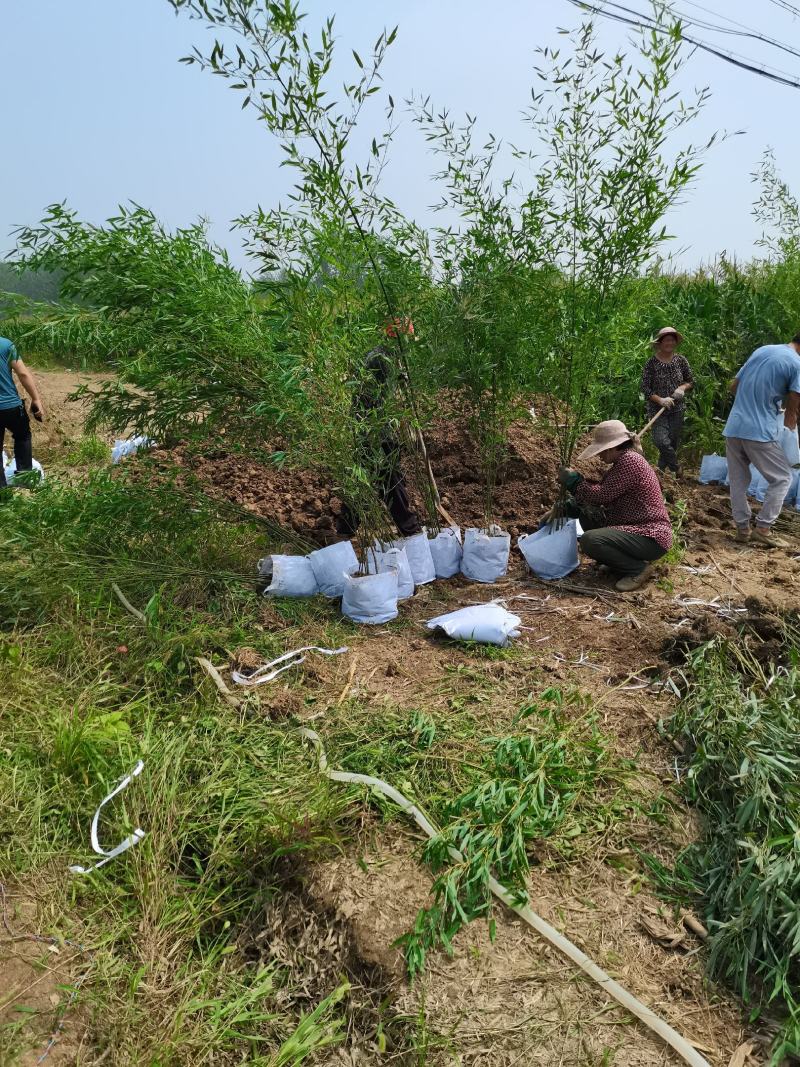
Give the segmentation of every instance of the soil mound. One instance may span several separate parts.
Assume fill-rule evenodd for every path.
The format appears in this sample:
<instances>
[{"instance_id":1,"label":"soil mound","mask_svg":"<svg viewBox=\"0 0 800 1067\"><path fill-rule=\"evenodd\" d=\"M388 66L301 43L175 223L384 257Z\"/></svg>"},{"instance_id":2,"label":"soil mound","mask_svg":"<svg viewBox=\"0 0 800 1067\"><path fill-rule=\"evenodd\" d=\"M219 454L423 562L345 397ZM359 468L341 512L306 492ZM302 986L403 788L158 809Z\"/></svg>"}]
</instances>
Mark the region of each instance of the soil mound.
<instances>
[{"instance_id":1,"label":"soil mound","mask_svg":"<svg viewBox=\"0 0 800 1067\"><path fill-rule=\"evenodd\" d=\"M327 473L257 462L242 454L217 451L199 457L180 447L170 450L155 450L153 458L173 461L199 480L215 496L288 528L309 541L322 544L335 537L335 517L343 506ZM514 536L537 527L540 514L551 506L557 492L558 453L556 440L542 434L531 419L516 421L510 429L508 457L495 488L493 518ZM484 525L484 500L478 450L466 427L452 416L443 416L435 421L425 436L430 459L445 507L462 526Z\"/></svg>"},{"instance_id":2,"label":"soil mound","mask_svg":"<svg viewBox=\"0 0 800 1067\"><path fill-rule=\"evenodd\" d=\"M213 498L237 505L255 516L270 520L312 542L323 544L335 535L334 518L341 508L341 503L325 474L260 462L240 453L216 451L200 456L180 446L172 450L156 449L149 455L157 463L173 463L190 473Z\"/></svg>"}]
</instances>

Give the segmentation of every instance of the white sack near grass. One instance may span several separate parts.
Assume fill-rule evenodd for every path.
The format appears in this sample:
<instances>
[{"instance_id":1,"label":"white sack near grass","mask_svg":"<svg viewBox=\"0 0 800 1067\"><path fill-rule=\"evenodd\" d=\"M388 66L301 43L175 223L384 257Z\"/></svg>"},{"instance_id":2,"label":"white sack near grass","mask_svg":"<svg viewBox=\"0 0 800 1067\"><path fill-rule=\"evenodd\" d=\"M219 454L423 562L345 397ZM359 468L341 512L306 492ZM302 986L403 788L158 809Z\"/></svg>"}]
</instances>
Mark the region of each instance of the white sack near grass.
<instances>
[{"instance_id":1,"label":"white sack near grass","mask_svg":"<svg viewBox=\"0 0 800 1067\"><path fill-rule=\"evenodd\" d=\"M511 541L510 535L494 525L487 529L470 528L466 530L464 540L461 573L470 580L486 583L492 583L507 573Z\"/></svg>"},{"instance_id":2,"label":"white sack near grass","mask_svg":"<svg viewBox=\"0 0 800 1067\"><path fill-rule=\"evenodd\" d=\"M10 485L13 481L16 474L16 459L12 456L9 460L3 450L2 455L2 463L6 481ZM44 480L45 475L41 463L35 459L32 462L32 469L39 473L40 480ZM24 474L29 472L21 472Z\"/></svg>"},{"instance_id":3,"label":"white sack near grass","mask_svg":"<svg viewBox=\"0 0 800 1067\"><path fill-rule=\"evenodd\" d=\"M396 540L392 543L394 547L405 550L414 582L417 587L434 581L437 576L427 534L422 532L411 536Z\"/></svg>"},{"instance_id":4,"label":"white sack near grass","mask_svg":"<svg viewBox=\"0 0 800 1067\"><path fill-rule=\"evenodd\" d=\"M461 541L461 532L459 527L450 527L441 530L433 537L427 538L437 578L444 579L453 577L461 571L463 551Z\"/></svg>"},{"instance_id":5,"label":"white sack near grass","mask_svg":"<svg viewBox=\"0 0 800 1067\"><path fill-rule=\"evenodd\" d=\"M432 630L439 629L450 638L491 644L505 647L511 639L519 636L521 619L497 603L468 606L427 621L427 627Z\"/></svg>"},{"instance_id":6,"label":"white sack near grass","mask_svg":"<svg viewBox=\"0 0 800 1067\"><path fill-rule=\"evenodd\" d=\"M747 492L756 500L763 503L765 499L769 486L767 479L759 473L757 471ZM791 483L784 498L783 506L791 507L795 506L798 490L798 483L800 480L800 472L793 471Z\"/></svg>"},{"instance_id":7,"label":"white sack near grass","mask_svg":"<svg viewBox=\"0 0 800 1067\"><path fill-rule=\"evenodd\" d=\"M555 528L553 524L547 524L533 534L524 535L518 538L517 544L532 572L538 577L544 580L556 580L564 577L579 567L578 538L583 532L578 521L570 518L559 528Z\"/></svg>"},{"instance_id":8,"label":"white sack near grass","mask_svg":"<svg viewBox=\"0 0 800 1067\"><path fill-rule=\"evenodd\" d=\"M798 488L800 485L800 472L792 471L792 480L783 500L782 507L795 507L797 502ZM752 491L751 495L758 501L763 503L765 499L769 486L766 478L759 474L752 484Z\"/></svg>"},{"instance_id":9,"label":"white sack near grass","mask_svg":"<svg viewBox=\"0 0 800 1067\"><path fill-rule=\"evenodd\" d=\"M797 428L790 430L785 427L784 422L784 414L779 415L779 442L790 465L794 467L800 463L800 442Z\"/></svg>"},{"instance_id":10,"label":"white sack near grass","mask_svg":"<svg viewBox=\"0 0 800 1067\"><path fill-rule=\"evenodd\" d=\"M716 484L729 485L727 458L715 454L703 456L698 481L702 484ZM747 489L747 495L762 503L765 498L768 488L767 480L751 463L750 468L751 479ZM784 507L795 507L800 487L800 471L793 471L791 483L783 502ZM791 454L792 447L789 441L789 453ZM785 431L789 436L791 431Z\"/></svg>"},{"instance_id":11,"label":"white sack near grass","mask_svg":"<svg viewBox=\"0 0 800 1067\"><path fill-rule=\"evenodd\" d=\"M345 576L358 569L358 560L352 545L349 541L342 541L313 551L306 557L311 564L320 593L329 598L336 598L343 594L345 583Z\"/></svg>"},{"instance_id":12,"label":"white sack near grass","mask_svg":"<svg viewBox=\"0 0 800 1067\"><path fill-rule=\"evenodd\" d=\"M380 572L363 575L345 575L341 609L344 616L357 623L369 625L377 625L391 621L398 616L398 570L393 567Z\"/></svg>"},{"instance_id":13,"label":"white sack near grass","mask_svg":"<svg viewBox=\"0 0 800 1067\"><path fill-rule=\"evenodd\" d=\"M141 449L149 448L155 445L155 441L143 435L137 435L128 439L116 439L112 448L112 463L117 464L124 458L135 453Z\"/></svg>"},{"instance_id":14,"label":"white sack near grass","mask_svg":"<svg viewBox=\"0 0 800 1067\"><path fill-rule=\"evenodd\" d=\"M406 549L390 545L385 546L376 541L373 548L369 549L367 555L368 570L370 574L378 574L393 570L397 572L397 599L402 600L407 599L415 593L415 583Z\"/></svg>"},{"instance_id":15,"label":"white sack near grass","mask_svg":"<svg viewBox=\"0 0 800 1067\"><path fill-rule=\"evenodd\" d=\"M320 591L312 564L308 557L282 554L275 554L259 560L258 566L259 574L270 581L264 595L294 597L312 597Z\"/></svg>"},{"instance_id":16,"label":"white sack near grass","mask_svg":"<svg viewBox=\"0 0 800 1067\"><path fill-rule=\"evenodd\" d=\"M725 484L728 476L728 463L726 457L716 454L702 456L698 480L702 484Z\"/></svg>"}]
</instances>

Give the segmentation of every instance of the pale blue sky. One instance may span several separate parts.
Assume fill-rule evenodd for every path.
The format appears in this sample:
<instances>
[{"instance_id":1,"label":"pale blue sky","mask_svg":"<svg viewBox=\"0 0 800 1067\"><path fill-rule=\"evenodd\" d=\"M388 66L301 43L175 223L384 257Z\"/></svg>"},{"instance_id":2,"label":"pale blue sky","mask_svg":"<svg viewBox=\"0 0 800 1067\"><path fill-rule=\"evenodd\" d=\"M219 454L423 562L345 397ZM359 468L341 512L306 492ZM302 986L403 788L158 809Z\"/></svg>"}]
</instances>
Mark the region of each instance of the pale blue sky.
<instances>
[{"instance_id":1,"label":"pale blue sky","mask_svg":"<svg viewBox=\"0 0 800 1067\"><path fill-rule=\"evenodd\" d=\"M212 237L230 249L237 264L245 265L238 236L229 232L230 219L257 206L274 206L291 181L273 140L222 81L177 63L193 43L210 39L201 26L175 14L165 0L0 0L2 132L5 159L0 197L0 248L12 247L7 235L13 225L36 222L47 204L64 198L88 219L99 223L127 198L150 207L171 227L205 216L212 222ZM367 51L384 24L399 23L399 35L385 67L385 83L397 101L421 91L456 114L468 111L479 116L481 128L513 140L521 137L520 111L528 101L535 47L560 42L556 28L575 24L579 14L564 0L405 0L402 4L360 0L308 0L314 17L334 12L343 52L351 46ZM750 213L754 190L749 176L768 144L774 147L782 174L800 194L799 90L782 87L698 52L690 62L684 88L708 84L714 94L692 137L697 140L717 129L746 131L714 149L687 202L670 220L683 266L706 261L723 249L743 257L751 255L758 232ZM404 120L386 187L402 208L423 222L435 193L428 176L435 165L409 118ZM706 7L800 48L800 22L767 0L697 0ZM718 44L800 76L800 59L746 40L716 37ZM626 30L608 22L601 27L601 45L613 50L625 41ZM703 15L686 0L675 0L679 9Z\"/></svg>"}]
</instances>

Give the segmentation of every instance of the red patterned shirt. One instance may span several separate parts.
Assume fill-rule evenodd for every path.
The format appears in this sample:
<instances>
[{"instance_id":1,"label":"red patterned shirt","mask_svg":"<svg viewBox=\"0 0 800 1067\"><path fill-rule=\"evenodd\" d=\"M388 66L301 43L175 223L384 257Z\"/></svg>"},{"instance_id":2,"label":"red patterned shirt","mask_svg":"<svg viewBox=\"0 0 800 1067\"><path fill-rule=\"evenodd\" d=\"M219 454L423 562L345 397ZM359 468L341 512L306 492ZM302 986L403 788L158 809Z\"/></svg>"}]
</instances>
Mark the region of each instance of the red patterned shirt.
<instances>
[{"instance_id":1,"label":"red patterned shirt","mask_svg":"<svg viewBox=\"0 0 800 1067\"><path fill-rule=\"evenodd\" d=\"M581 503L604 506L609 526L616 527L626 532L648 537L656 541L667 552L672 544L672 533L670 521L655 472L645 458L632 448L623 452L620 457L610 468L599 483L582 480L575 490L575 497Z\"/></svg>"}]
</instances>

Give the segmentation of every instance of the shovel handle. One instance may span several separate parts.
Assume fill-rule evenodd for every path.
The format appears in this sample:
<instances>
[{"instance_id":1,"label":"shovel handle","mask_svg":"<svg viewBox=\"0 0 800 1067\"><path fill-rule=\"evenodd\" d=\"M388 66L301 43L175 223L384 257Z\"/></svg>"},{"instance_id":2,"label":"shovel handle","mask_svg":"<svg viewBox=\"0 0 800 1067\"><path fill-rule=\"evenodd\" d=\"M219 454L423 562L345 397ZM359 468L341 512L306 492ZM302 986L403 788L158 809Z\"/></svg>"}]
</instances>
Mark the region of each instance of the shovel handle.
<instances>
[{"instance_id":1,"label":"shovel handle","mask_svg":"<svg viewBox=\"0 0 800 1067\"><path fill-rule=\"evenodd\" d=\"M434 496L436 509L450 526L457 527L456 523L442 504L437 484L434 476L423 435L418 427L414 427L414 435L425 462L430 482Z\"/></svg>"},{"instance_id":2,"label":"shovel handle","mask_svg":"<svg viewBox=\"0 0 800 1067\"><path fill-rule=\"evenodd\" d=\"M437 509L441 515L445 520L451 527L456 527L457 524L444 507L439 500L436 505Z\"/></svg>"},{"instance_id":3,"label":"shovel handle","mask_svg":"<svg viewBox=\"0 0 800 1067\"><path fill-rule=\"evenodd\" d=\"M662 407L647 423L640 432L636 435L641 439L661 416L666 409Z\"/></svg>"}]
</instances>

